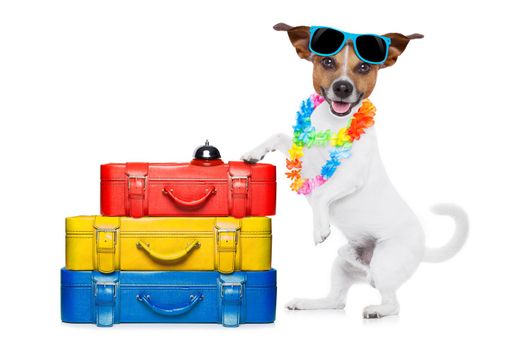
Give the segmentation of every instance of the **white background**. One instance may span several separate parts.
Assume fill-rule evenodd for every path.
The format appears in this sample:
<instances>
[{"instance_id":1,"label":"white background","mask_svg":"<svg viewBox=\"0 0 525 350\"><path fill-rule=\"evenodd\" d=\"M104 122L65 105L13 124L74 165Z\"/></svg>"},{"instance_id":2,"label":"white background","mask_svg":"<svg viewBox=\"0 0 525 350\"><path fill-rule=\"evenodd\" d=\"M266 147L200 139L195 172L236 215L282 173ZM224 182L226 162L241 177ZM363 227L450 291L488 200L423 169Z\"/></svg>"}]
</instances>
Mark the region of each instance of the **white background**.
<instances>
[{"instance_id":1,"label":"white background","mask_svg":"<svg viewBox=\"0 0 525 350\"><path fill-rule=\"evenodd\" d=\"M436 349L480 346L523 349L523 321L525 286L523 276L525 195L523 162L525 117L523 111L523 21L517 1L305 1L221 1L2 1L0 11L1 233L1 315L3 341L14 347L48 345L61 349L124 348L161 349L228 348L381 348ZM355 32L425 33L425 39L411 43L396 65L381 72L372 99L378 108L377 125L382 156L393 182L427 227L428 245L440 245L451 236L452 222L428 213L427 208L436 201L454 201L469 210L472 233L463 251L451 261L436 265L422 265L413 278L400 290L401 316L365 322L361 318L362 307L379 301L376 291L365 285L350 290L346 311L286 312L282 306L294 296L321 297L328 289L330 266L343 237L336 231L322 246L313 246L310 210L305 200L287 189L282 156L273 153L264 160L279 167L278 215L274 217L274 265L279 274L277 323L228 329L215 325L121 325L102 330L90 325L69 325L60 323L59 270L64 263L64 217L81 214L96 214L99 209L99 164L112 161L186 161L206 138L219 147L224 159L233 160L275 132L290 132L298 102L312 92L310 62L298 60L285 34L272 31L273 24L282 21L295 25L328 25Z\"/></svg>"}]
</instances>

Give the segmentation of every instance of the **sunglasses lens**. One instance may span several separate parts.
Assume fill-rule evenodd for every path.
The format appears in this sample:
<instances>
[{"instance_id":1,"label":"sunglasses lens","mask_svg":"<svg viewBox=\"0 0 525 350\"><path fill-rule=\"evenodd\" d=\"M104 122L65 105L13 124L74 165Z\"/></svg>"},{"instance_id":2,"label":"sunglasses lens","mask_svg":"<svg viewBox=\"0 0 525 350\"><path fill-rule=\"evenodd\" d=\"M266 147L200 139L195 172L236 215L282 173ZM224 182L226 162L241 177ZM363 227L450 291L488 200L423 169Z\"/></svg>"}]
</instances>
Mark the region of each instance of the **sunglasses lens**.
<instances>
[{"instance_id":1,"label":"sunglasses lens","mask_svg":"<svg viewBox=\"0 0 525 350\"><path fill-rule=\"evenodd\" d=\"M335 53L341 46L344 40L345 35L341 32L333 29L327 28L320 28L315 31L311 37L310 45L311 49L317 53L325 55L330 55Z\"/></svg>"},{"instance_id":2,"label":"sunglasses lens","mask_svg":"<svg viewBox=\"0 0 525 350\"><path fill-rule=\"evenodd\" d=\"M382 63L386 58L388 53L387 49L387 45L386 41L382 38L377 36L371 35L361 35L357 37L355 42L357 50L360 56L371 63Z\"/></svg>"}]
</instances>

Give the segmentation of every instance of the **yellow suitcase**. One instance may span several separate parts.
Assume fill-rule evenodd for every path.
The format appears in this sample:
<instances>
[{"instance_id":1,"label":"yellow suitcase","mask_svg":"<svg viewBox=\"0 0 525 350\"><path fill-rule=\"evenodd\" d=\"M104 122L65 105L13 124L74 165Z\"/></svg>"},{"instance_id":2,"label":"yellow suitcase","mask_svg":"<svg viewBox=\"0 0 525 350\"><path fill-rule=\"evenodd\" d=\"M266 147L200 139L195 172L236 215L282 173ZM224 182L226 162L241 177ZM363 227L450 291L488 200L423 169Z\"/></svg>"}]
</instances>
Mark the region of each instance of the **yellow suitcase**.
<instances>
[{"instance_id":1,"label":"yellow suitcase","mask_svg":"<svg viewBox=\"0 0 525 350\"><path fill-rule=\"evenodd\" d=\"M271 219L264 217L249 217L238 219L231 217L146 217L135 219L128 217L79 216L66 218L66 269L71 270L97 270L104 273L110 273L116 270L216 270L222 273L231 273L239 270L252 271L269 270L271 266Z\"/></svg>"}]
</instances>

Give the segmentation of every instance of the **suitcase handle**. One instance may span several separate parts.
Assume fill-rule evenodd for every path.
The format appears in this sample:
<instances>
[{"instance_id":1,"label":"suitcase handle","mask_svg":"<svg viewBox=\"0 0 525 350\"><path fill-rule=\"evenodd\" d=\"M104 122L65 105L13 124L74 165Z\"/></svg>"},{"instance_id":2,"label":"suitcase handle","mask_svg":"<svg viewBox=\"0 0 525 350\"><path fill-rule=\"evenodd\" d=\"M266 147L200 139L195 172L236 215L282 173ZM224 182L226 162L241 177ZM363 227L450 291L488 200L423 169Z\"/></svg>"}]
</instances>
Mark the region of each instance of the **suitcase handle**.
<instances>
[{"instance_id":1,"label":"suitcase handle","mask_svg":"<svg viewBox=\"0 0 525 350\"><path fill-rule=\"evenodd\" d=\"M186 305L181 307L169 309L164 308L154 304L151 300L151 296L144 293L137 294L137 300L145 304L149 309L158 314L168 316L177 316L186 313L194 308L200 301L204 299L202 293L198 293L195 295L190 295L190 302Z\"/></svg>"},{"instance_id":2,"label":"suitcase handle","mask_svg":"<svg viewBox=\"0 0 525 350\"><path fill-rule=\"evenodd\" d=\"M191 251L195 248L200 248L200 243L197 239L192 242L185 248L179 251L174 252L169 254L163 254L156 252L150 248L150 244L141 240L136 243L138 249L143 249L147 254L152 259L162 263L175 263L183 259L188 256Z\"/></svg>"},{"instance_id":3,"label":"suitcase handle","mask_svg":"<svg viewBox=\"0 0 525 350\"><path fill-rule=\"evenodd\" d=\"M198 199L194 200L187 201L177 197L173 192L173 189L164 188L163 193L167 195L174 203L180 206L190 208L198 207L208 200L210 197L216 193L215 186L211 186L206 189L204 196Z\"/></svg>"}]
</instances>

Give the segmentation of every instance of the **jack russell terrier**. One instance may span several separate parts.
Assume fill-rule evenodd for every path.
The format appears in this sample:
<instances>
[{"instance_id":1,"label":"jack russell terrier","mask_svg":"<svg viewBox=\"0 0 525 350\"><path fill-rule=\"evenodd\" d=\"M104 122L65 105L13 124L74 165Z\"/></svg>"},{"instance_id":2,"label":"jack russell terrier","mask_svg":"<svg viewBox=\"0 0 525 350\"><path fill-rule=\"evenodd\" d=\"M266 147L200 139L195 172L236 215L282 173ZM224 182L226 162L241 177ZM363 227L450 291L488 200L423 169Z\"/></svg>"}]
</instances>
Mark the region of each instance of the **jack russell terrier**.
<instances>
[{"instance_id":1,"label":"jack russell terrier","mask_svg":"<svg viewBox=\"0 0 525 350\"><path fill-rule=\"evenodd\" d=\"M332 270L330 291L326 297L317 299L294 299L285 306L291 310L326 309L344 309L349 286L360 281L366 281L381 293L381 304L366 307L363 312L363 318L378 318L399 314L399 306L395 291L410 278L421 262L441 262L454 256L463 246L467 238L469 225L467 214L460 207L450 204L439 204L432 209L435 214L451 216L456 224L455 234L443 247L432 249L425 247L425 235L417 217L399 195L390 181L380 158L374 127L368 122L368 129L349 142L343 138L343 143L351 152L341 158L333 153L334 147L323 147L323 141L307 147L296 138L303 130L298 124L293 138L283 134L276 134L256 148L242 156L243 161L258 162L269 152L277 150L288 156L299 145L299 155L291 156L292 161L300 162L295 174L297 191L305 195L313 210L313 236L315 244L322 243L330 234L330 225L334 225L346 236L348 243L339 249ZM374 89L379 69L393 65L411 40L424 37L418 33L407 36L392 32L383 36L370 34L363 35L348 33L326 27L290 26L279 22L273 29L286 32L299 57L313 63L313 86L318 95L313 99L317 105L309 117L301 119L309 130L320 130L334 136L358 115ZM329 161L336 161L330 172ZM326 173L316 177L321 168ZM310 184L305 191L305 182Z\"/></svg>"}]
</instances>

